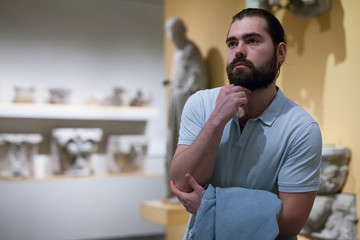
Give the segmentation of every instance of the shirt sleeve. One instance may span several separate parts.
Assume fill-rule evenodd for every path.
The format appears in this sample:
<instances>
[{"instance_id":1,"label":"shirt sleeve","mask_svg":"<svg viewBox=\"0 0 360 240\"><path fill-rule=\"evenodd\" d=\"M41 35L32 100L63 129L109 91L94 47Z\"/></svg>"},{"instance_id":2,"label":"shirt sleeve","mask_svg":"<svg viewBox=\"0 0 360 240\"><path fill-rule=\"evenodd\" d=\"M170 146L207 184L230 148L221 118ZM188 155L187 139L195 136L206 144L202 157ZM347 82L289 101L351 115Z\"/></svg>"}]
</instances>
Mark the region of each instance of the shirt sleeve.
<instances>
[{"instance_id":1,"label":"shirt sleeve","mask_svg":"<svg viewBox=\"0 0 360 240\"><path fill-rule=\"evenodd\" d=\"M198 92L189 97L189 98L184 106L182 113L180 128L179 133L179 139L178 144L191 145L198 135L203 128L205 123L204 119L204 115L203 106L203 101L201 96Z\"/></svg>"},{"instance_id":2,"label":"shirt sleeve","mask_svg":"<svg viewBox=\"0 0 360 240\"><path fill-rule=\"evenodd\" d=\"M278 182L279 192L301 192L318 191L320 182L320 171L322 148L322 139L319 127L316 122L312 122L299 132L295 139L292 143L286 160L279 173Z\"/></svg>"}]
</instances>

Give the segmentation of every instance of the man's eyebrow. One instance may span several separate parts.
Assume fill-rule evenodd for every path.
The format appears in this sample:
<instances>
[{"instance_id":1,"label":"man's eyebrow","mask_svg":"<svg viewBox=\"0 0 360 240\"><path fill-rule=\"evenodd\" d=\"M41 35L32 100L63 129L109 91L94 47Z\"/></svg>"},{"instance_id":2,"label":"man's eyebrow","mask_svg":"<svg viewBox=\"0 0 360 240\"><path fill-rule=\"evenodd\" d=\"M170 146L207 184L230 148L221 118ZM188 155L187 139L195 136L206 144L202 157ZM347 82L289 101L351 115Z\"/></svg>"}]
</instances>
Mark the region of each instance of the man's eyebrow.
<instances>
[{"instance_id":1,"label":"man's eyebrow","mask_svg":"<svg viewBox=\"0 0 360 240\"><path fill-rule=\"evenodd\" d=\"M247 33L243 35L243 38L255 37L259 37L262 38L264 37L260 34L256 32L250 32L252 33Z\"/></svg>"},{"instance_id":2,"label":"man's eyebrow","mask_svg":"<svg viewBox=\"0 0 360 240\"><path fill-rule=\"evenodd\" d=\"M227 42L237 40L235 37L227 37L226 42L227 44Z\"/></svg>"},{"instance_id":3,"label":"man's eyebrow","mask_svg":"<svg viewBox=\"0 0 360 240\"><path fill-rule=\"evenodd\" d=\"M251 32L249 33L244 34L243 33L242 38L257 37L263 38L264 37L260 34L256 32ZM237 38L233 36L230 36L232 37L228 37L226 40L226 43L230 41L234 41L238 39Z\"/></svg>"}]
</instances>

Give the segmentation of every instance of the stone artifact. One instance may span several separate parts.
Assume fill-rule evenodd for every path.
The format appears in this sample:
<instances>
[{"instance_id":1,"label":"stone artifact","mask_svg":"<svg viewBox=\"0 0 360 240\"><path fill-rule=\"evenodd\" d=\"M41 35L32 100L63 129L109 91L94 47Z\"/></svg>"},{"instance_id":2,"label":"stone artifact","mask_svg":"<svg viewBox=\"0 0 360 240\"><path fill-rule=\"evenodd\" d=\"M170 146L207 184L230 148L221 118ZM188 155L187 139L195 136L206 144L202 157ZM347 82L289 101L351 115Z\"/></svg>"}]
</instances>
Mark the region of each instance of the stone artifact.
<instances>
[{"instance_id":1,"label":"stone artifact","mask_svg":"<svg viewBox=\"0 0 360 240\"><path fill-rule=\"evenodd\" d=\"M69 102L69 97L71 92L70 89L62 88L52 88L50 89L49 90L50 96L49 103L56 104L68 104Z\"/></svg>"},{"instance_id":2,"label":"stone artifact","mask_svg":"<svg viewBox=\"0 0 360 240\"><path fill-rule=\"evenodd\" d=\"M340 193L345 184L348 171L348 166L350 159L350 151L347 147L332 145L324 145L322 153L321 174L320 188L318 194L321 195L333 194Z\"/></svg>"},{"instance_id":3,"label":"stone artifact","mask_svg":"<svg viewBox=\"0 0 360 240\"><path fill-rule=\"evenodd\" d=\"M148 139L143 135L112 135L108 138L106 154L109 161L109 170L111 173L128 172L132 172L136 171L141 170L143 165L147 150L148 143Z\"/></svg>"},{"instance_id":4,"label":"stone artifact","mask_svg":"<svg viewBox=\"0 0 360 240\"><path fill-rule=\"evenodd\" d=\"M54 162L54 171L58 173L64 173L69 175L78 176L83 176L90 175L92 171L90 162L93 154L97 152L99 142L101 141L103 133L101 129L97 128L59 128L57 129L53 129L52 134L52 140L51 149L52 155Z\"/></svg>"},{"instance_id":5,"label":"stone artifact","mask_svg":"<svg viewBox=\"0 0 360 240\"><path fill-rule=\"evenodd\" d=\"M357 239L357 223L358 219L356 215L356 198L354 194L345 194L341 193L343 187L345 183L348 170L348 166L350 159L350 151L347 147L332 145L323 145L322 160L320 172L320 189L316 198L310 215L301 232L302 234L311 238L330 240L331 239L342 239L346 240Z\"/></svg>"},{"instance_id":6,"label":"stone artifact","mask_svg":"<svg viewBox=\"0 0 360 240\"><path fill-rule=\"evenodd\" d=\"M15 97L13 101L13 102L18 103L34 103L34 99L35 89L34 87L16 86L14 88L15 93Z\"/></svg>"},{"instance_id":7,"label":"stone artifact","mask_svg":"<svg viewBox=\"0 0 360 240\"><path fill-rule=\"evenodd\" d=\"M89 92L86 102L86 104L91 105L100 105L104 102L105 96L104 98L104 93L97 91L91 91L93 92Z\"/></svg>"},{"instance_id":8,"label":"stone artifact","mask_svg":"<svg viewBox=\"0 0 360 240\"><path fill-rule=\"evenodd\" d=\"M138 107L149 106L151 99L151 97L149 93L146 94L143 90L138 90L136 93L136 95L132 100L130 103L130 106L134 106Z\"/></svg>"},{"instance_id":9,"label":"stone artifact","mask_svg":"<svg viewBox=\"0 0 360 240\"><path fill-rule=\"evenodd\" d=\"M39 145L42 140L42 136L39 134L0 134L0 176L8 178L15 177L30 177L33 173L33 161L35 156L38 152Z\"/></svg>"},{"instance_id":10,"label":"stone artifact","mask_svg":"<svg viewBox=\"0 0 360 240\"><path fill-rule=\"evenodd\" d=\"M357 225L358 219L356 215L356 199L354 194L337 194L332 196L317 196L315 200L314 205L308 220L301 232L301 234L319 239L332 240L339 239L350 240L357 239Z\"/></svg>"},{"instance_id":11,"label":"stone artifact","mask_svg":"<svg viewBox=\"0 0 360 240\"><path fill-rule=\"evenodd\" d=\"M112 104L116 106L124 106L128 105L128 98L126 89L121 87L116 87L114 88L113 89Z\"/></svg>"},{"instance_id":12,"label":"stone artifact","mask_svg":"<svg viewBox=\"0 0 360 240\"><path fill-rule=\"evenodd\" d=\"M331 0L286 0L288 1L280 0L246 0L246 8L262 8L275 13L278 9L284 8L293 12L297 16L305 19L315 17L331 10Z\"/></svg>"},{"instance_id":13,"label":"stone artifact","mask_svg":"<svg viewBox=\"0 0 360 240\"><path fill-rule=\"evenodd\" d=\"M182 20L175 18L169 18L166 22L166 33L168 37L173 43L176 49L173 58L173 62L171 76L170 80L164 82L165 85L170 84L171 93L171 97L168 116L167 145L166 166L166 178L167 192L164 200L171 202L173 200L177 202L176 198L171 191L169 184L171 179L170 172L170 167L173 156L177 146L181 115L185 102L192 94L198 90L207 88L207 80L205 64L198 48L195 44L186 37L186 28Z\"/></svg>"}]
</instances>

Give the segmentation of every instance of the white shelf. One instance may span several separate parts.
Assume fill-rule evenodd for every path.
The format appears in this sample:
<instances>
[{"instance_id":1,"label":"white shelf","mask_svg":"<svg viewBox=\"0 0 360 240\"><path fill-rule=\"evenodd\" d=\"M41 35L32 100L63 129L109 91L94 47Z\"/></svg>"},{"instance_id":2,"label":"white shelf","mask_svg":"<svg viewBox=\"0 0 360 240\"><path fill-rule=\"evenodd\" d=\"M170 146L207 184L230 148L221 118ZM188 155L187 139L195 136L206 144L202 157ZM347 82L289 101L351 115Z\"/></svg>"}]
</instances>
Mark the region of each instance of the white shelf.
<instances>
[{"instance_id":1,"label":"white shelf","mask_svg":"<svg viewBox=\"0 0 360 240\"><path fill-rule=\"evenodd\" d=\"M151 107L128 107L106 106L84 105L71 105L49 104L38 104L2 103L0 106L0 118L25 118L32 119L58 119L81 120L104 120L127 121L146 121L154 117L158 114L158 109Z\"/></svg>"}]
</instances>

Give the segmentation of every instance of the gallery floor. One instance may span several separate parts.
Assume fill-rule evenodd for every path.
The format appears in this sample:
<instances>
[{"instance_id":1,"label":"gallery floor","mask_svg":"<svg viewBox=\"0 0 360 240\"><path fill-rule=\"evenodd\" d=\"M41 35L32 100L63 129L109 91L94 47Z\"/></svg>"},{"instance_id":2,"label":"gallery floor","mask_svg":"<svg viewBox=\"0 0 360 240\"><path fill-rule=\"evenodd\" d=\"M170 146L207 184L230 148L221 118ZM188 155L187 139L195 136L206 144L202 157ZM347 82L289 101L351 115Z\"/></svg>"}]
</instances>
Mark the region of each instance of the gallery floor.
<instances>
[{"instance_id":1,"label":"gallery floor","mask_svg":"<svg viewBox=\"0 0 360 240\"><path fill-rule=\"evenodd\" d=\"M165 240L165 236L163 235L155 235L153 236L142 236L136 237L120 238L114 238L98 239L91 239L94 240Z\"/></svg>"}]
</instances>

